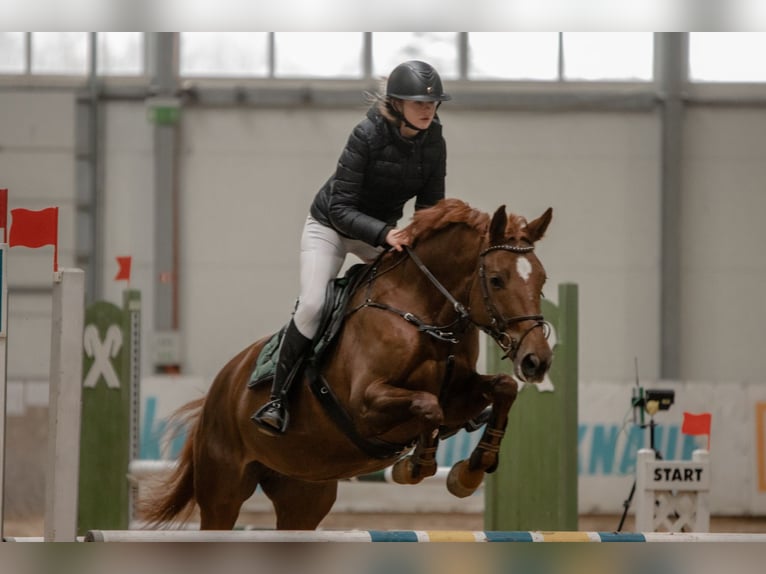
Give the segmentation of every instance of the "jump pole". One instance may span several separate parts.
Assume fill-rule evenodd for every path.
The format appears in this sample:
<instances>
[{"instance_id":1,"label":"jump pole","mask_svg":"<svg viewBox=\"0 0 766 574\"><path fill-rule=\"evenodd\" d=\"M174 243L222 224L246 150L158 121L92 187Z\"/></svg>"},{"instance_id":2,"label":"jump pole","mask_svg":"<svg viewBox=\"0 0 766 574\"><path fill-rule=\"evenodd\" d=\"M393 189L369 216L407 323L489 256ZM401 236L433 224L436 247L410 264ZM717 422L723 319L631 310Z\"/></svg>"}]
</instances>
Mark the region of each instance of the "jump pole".
<instances>
[{"instance_id":1,"label":"jump pole","mask_svg":"<svg viewBox=\"0 0 766 574\"><path fill-rule=\"evenodd\" d=\"M167 543L190 542L260 542L264 543L285 542L359 542L364 543L387 542L412 542L416 543L439 542L524 542L531 543L580 542L591 543L630 542L636 543L657 542L729 542L766 544L766 534L760 533L639 533L551 531L454 531L440 530L424 531L402 530L377 530L319 531L293 530L277 531L261 530L239 531L149 530L130 530L126 531L89 531L84 538L84 542L156 542Z\"/></svg>"},{"instance_id":2,"label":"jump pole","mask_svg":"<svg viewBox=\"0 0 766 574\"><path fill-rule=\"evenodd\" d=\"M82 370L82 350L84 315L84 272L79 269L62 269L54 272L53 281L51 350L49 404L48 457L45 496L44 541L49 542L75 542L77 534L78 484L79 466L75 461L79 460L80 444Z\"/></svg>"},{"instance_id":3,"label":"jump pole","mask_svg":"<svg viewBox=\"0 0 766 574\"><path fill-rule=\"evenodd\" d=\"M128 466L128 477L131 483L137 485L146 480L166 474L171 473L177 466L177 461L173 460L149 460L133 459ZM356 483L363 482L397 484L392 477L393 467L387 467L386 469L376 472L358 476L345 480ZM436 473L432 476L425 478L423 483L440 482L445 482L452 467L444 466L439 466Z\"/></svg>"}]
</instances>

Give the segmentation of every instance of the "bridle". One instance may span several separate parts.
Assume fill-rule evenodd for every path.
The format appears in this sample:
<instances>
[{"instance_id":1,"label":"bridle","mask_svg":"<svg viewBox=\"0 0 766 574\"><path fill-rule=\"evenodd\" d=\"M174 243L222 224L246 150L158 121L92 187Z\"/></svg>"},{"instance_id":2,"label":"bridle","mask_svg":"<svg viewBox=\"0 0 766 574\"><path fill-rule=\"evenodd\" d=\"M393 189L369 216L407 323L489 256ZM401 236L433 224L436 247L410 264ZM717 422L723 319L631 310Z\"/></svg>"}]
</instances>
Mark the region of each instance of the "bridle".
<instances>
[{"instance_id":1,"label":"bridle","mask_svg":"<svg viewBox=\"0 0 766 574\"><path fill-rule=\"evenodd\" d=\"M484 258L488 253L499 250L507 251L518 254L526 254L534 251L534 245L520 246L505 244L501 244L486 248L479 255L479 275L483 301L490 319L490 325L481 325L472 320L475 325L494 339L498 345L506 352L502 358L509 357L513 360L524 339L536 328L543 328L546 340L550 333L550 326L544 319L543 314L522 315L511 317L504 317L498 310L491 298L488 286ZM508 326L525 321L534 321L533 325L523 332L519 339L510 336L507 332Z\"/></svg>"},{"instance_id":2,"label":"bridle","mask_svg":"<svg viewBox=\"0 0 766 574\"><path fill-rule=\"evenodd\" d=\"M492 300L487 283L486 271L484 259L487 254L497 250L503 250L519 254L525 254L533 251L534 246L518 246L503 244L486 248L479 254L478 271L484 305L490 320L490 325L482 324L472 317L469 310L448 291L431 272L413 250L408 246L404 246L405 251L420 270L448 301L458 315L454 322L442 326L432 325L423 321L413 314L373 300L369 297L369 291L377 274L375 263L368 285L368 295L363 303L351 310L349 314L365 307L373 307L394 312L417 327L420 331L440 340L457 344L459 340L453 328L458 324L468 322L491 337L505 353L501 358L509 357L513 361L523 341L537 327L544 329L544 337L549 337L550 327L541 314L506 317L501 314ZM507 333L508 326L534 320L534 324L524 331L518 339Z\"/></svg>"}]
</instances>

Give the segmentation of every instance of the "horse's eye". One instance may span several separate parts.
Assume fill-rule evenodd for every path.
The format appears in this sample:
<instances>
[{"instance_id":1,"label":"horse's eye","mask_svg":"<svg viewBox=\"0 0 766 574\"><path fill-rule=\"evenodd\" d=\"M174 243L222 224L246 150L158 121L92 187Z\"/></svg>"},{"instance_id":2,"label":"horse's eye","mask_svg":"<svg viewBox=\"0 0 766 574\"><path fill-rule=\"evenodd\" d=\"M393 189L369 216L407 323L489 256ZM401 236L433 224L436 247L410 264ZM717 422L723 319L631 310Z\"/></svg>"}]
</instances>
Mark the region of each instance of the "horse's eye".
<instances>
[{"instance_id":1,"label":"horse's eye","mask_svg":"<svg viewBox=\"0 0 766 574\"><path fill-rule=\"evenodd\" d=\"M504 283L503 279L499 276L496 275L491 277L489 281L491 286L496 289L500 289L504 287Z\"/></svg>"}]
</instances>

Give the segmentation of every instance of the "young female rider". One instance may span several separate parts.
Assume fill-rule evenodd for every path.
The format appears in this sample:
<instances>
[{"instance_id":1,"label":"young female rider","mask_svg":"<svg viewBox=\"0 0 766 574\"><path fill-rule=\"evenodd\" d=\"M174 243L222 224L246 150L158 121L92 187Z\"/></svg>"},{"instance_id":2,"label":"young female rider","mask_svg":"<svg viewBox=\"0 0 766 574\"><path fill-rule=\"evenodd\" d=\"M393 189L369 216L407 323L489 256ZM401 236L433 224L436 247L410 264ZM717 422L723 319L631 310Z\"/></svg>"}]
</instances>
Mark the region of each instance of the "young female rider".
<instances>
[{"instance_id":1,"label":"young female rider","mask_svg":"<svg viewBox=\"0 0 766 574\"><path fill-rule=\"evenodd\" d=\"M446 145L436 112L441 102L451 99L443 90L441 78L435 69L425 62L412 60L398 65L389 75L384 96L379 96L362 121L354 128L340 157L335 172L315 196L302 232L300 264L300 294L294 315L286 329L278 354L270 400L253 415L252 419L270 434L283 433L288 425L287 396L292 368L309 346L318 329L327 283L336 277L348 253L353 253L365 261L373 260L382 249L388 247L401 251L407 240L397 227L405 202L415 197L415 210L432 206L445 195Z\"/></svg>"}]
</instances>

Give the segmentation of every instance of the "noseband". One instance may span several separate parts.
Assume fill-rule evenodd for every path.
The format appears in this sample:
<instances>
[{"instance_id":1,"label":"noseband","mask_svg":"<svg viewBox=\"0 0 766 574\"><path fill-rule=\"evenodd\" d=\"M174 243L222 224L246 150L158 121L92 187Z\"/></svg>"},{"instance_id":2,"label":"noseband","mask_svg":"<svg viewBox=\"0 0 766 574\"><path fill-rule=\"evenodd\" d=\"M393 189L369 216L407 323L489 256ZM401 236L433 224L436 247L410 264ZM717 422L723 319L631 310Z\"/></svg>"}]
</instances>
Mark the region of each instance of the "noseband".
<instances>
[{"instance_id":1,"label":"noseband","mask_svg":"<svg viewBox=\"0 0 766 574\"><path fill-rule=\"evenodd\" d=\"M544 321L544 317L540 314L509 317L504 317L498 310L491 298L488 287L484 259L488 253L499 250L507 251L518 254L525 254L533 251L535 246L518 246L506 244L490 246L479 254L479 275L484 305L491 320L490 325L482 325L473 320L474 325L492 337L505 352L504 358L509 357L513 360L523 341L532 330L539 327L544 330L544 337L548 338L550 330L549 324ZM535 323L531 326L517 339L507 333L508 326L520 323L525 321L534 321Z\"/></svg>"}]
</instances>

